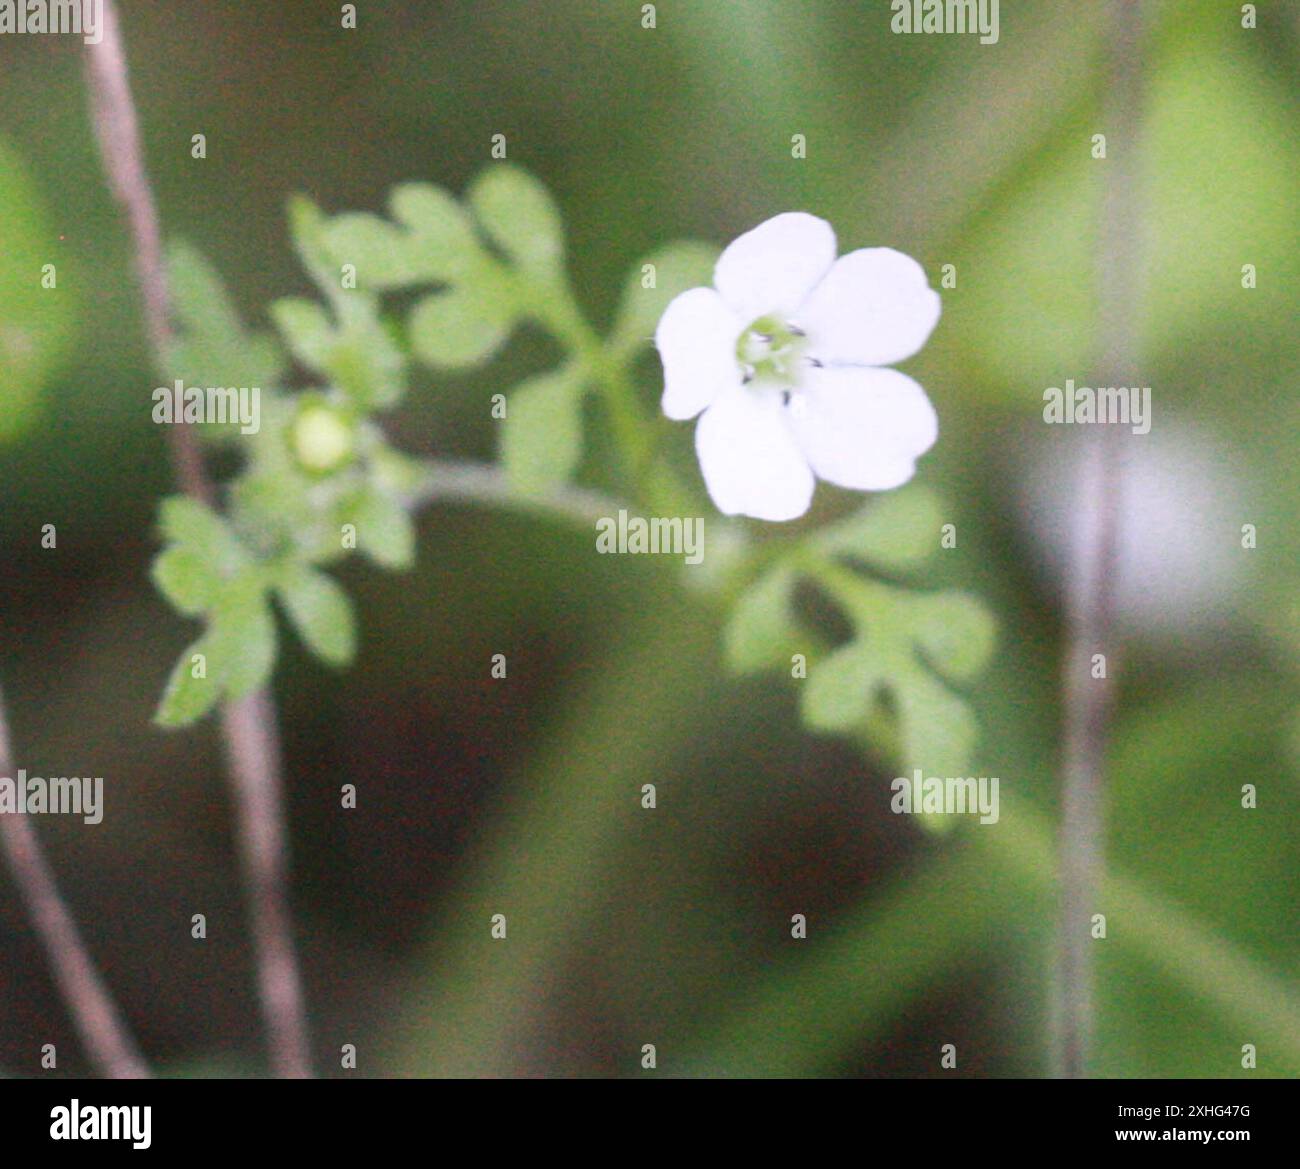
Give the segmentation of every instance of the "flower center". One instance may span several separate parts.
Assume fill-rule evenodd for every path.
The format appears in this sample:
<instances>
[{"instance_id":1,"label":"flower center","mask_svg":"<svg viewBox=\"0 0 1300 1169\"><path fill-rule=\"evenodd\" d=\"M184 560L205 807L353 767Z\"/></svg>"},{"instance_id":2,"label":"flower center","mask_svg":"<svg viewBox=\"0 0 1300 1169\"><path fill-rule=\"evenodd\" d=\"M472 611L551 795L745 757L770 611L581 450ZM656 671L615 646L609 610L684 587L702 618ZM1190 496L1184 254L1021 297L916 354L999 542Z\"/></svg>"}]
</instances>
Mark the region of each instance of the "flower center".
<instances>
[{"instance_id":1,"label":"flower center","mask_svg":"<svg viewBox=\"0 0 1300 1169\"><path fill-rule=\"evenodd\" d=\"M798 386L806 360L807 337L799 330L773 316L764 316L753 322L741 335L737 343L736 354L745 376L746 384L771 388L791 389Z\"/></svg>"}]
</instances>

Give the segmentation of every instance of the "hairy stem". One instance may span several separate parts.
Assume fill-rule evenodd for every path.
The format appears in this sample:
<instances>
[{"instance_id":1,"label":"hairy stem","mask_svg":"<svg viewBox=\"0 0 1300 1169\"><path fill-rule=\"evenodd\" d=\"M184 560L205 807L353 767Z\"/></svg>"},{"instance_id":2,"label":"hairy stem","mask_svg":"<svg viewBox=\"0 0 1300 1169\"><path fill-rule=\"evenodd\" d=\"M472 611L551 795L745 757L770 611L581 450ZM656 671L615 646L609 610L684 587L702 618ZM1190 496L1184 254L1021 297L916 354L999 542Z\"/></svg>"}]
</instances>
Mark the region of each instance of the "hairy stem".
<instances>
[{"instance_id":1,"label":"hairy stem","mask_svg":"<svg viewBox=\"0 0 1300 1169\"><path fill-rule=\"evenodd\" d=\"M221 724L236 810L238 842L250 903L261 1002L273 1070L278 1076L300 1078L312 1075L308 1027L287 899L288 858L275 708L266 689L222 706ZM144 304L146 325L154 362L165 377L172 338L170 295L162 253L160 223L145 166L136 113L130 90L117 10L113 0L104 0L102 43L87 48L87 65L95 121L106 172L128 217ZM183 424L169 427L173 463L180 486L189 495L211 505L216 495L192 429Z\"/></svg>"},{"instance_id":2,"label":"hairy stem","mask_svg":"<svg viewBox=\"0 0 1300 1169\"><path fill-rule=\"evenodd\" d=\"M125 1025L118 1008L96 970L70 912L62 898L36 832L25 813L0 814L0 842L29 913L47 953L58 986L93 1066L108 1078L149 1078L150 1072ZM13 762L4 697L0 693L0 774L14 775Z\"/></svg>"},{"instance_id":3,"label":"hairy stem","mask_svg":"<svg viewBox=\"0 0 1300 1169\"><path fill-rule=\"evenodd\" d=\"M1088 431L1077 496L1080 516L1067 594L1067 639L1063 681L1064 721L1063 795L1060 846L1061 914L1055 1012L1054 1071L1059 1078L1077 1078L1089 1074L1094 1027L1091 918L1096 913L1104 869L1103 790L1107 733L1119 656L1113 617L1122 515L1123 431L1099 424ZM1132 385L1136 355L1134 325L1138 304L1138 207L1135 192L1142 96L1140 45L1141 0L1112 0L1108 34L1110 50L1106 104L1106 136L1113 156L1106 158L1099 253L1099 385ZM1106 659L1103 677L1094 676L1093 658L1100 653Z\"/></svg>"}]
</instances>

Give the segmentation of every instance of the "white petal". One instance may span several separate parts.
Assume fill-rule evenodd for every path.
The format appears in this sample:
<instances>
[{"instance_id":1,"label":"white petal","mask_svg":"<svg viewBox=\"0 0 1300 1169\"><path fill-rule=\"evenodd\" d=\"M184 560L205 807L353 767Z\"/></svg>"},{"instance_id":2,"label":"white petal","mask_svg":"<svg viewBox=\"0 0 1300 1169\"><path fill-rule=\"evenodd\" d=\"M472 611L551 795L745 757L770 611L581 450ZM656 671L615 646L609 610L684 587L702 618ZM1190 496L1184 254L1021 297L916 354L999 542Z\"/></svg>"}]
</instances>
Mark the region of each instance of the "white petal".
<instances>
[{"instance_id":1,"label":"white petal","mask_svg":"<svg viewBox=\"0 0 1300 1169\"><path fill-rule=\"evenodd\" d=\"M702 415L696 429L696 447L706 485L717 508L726 515L740 514L771 521L791 520L805 514L810 504L816 480L794 438L778 396L775 392L756 392L744 387L726 391Z\"/></svg>"},{"instance_id":2,"label":"white petal","mask_svg":"<svg viewBox=\"0 0 1300 1169\"><path fill-rule=\"evenodd\" d=\"M890 365L919 351L940 317L940 297L929 287L924 270L914 259L888 247L856 250L841 257L792 318L809 334L809 352L826 364Z\"/></svg>"},{"instance_id":3,"label":"white petal","mask_svg":"<svg viewBox=\"0 0 1300 1169\"><path fill-rule=\"evenodd\" d=\"M739 383L741 375L736 348L743 326L731 313L714 289L701 287L682 293L671 301L657 325L655 341L664 369L663 411L670 418L681 420L692 418L711 403L723 386Z\"/></svg>"},{"instance_id":4,"label":"white petal","mask_svg":"<svg viewBox=\"0 0 1300 1169\"><path fill-rule=\"evenodd\" d=\"M739 237L724 250L715 267L715 285L728 305L742 320L742 327L769 313L788 316L803 302L814 287L830 269L835 260L836 242L833 230L827 222L806 213L794 212L778 215Z\"/></svg>"},{"instance_id":5,"label":"white petal","mask_svg":"<svg viewBox=\"0 0 1300 1169\"><path fill-rule=\"evenodd\" d=\"M938 436L937 416L922 387L909 377L893 369L858 367L811 369L805 374L802 404L797 395L786 410L801 448L819 477L840 486L862 490L887 490L901 485L913 476L916 458L930 448Z\"/></svg>"}]
</instances>

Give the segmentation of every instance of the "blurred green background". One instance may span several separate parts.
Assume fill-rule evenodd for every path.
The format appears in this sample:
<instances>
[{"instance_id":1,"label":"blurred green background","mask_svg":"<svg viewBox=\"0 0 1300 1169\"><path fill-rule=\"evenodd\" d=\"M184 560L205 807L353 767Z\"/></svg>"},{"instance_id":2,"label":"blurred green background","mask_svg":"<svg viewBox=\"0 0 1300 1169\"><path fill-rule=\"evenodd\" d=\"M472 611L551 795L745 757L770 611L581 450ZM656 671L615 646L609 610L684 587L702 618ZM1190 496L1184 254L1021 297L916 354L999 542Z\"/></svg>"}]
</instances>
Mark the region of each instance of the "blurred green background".
<instances>
[{"instance_id":1,"label":"blurred green background","mask_svg":"<svg viewBox=\"0 0 1300 1169\"><path fill-rule=\"evenodd\" d=\"M1112 44L1103 3L1002 3L1001 38L891 35L889 4L856 0L662 0L651 31L632 0L362 3L358 31L341 31L337 3L125 2L122 20L164 227L205 251L259 327L272 298L309 290L287 240L285 199L304 191L329 210L380 209L392 183L423 178L460 192L504 132L511 160L543 178L564 210L579 297L603 325L633 264L678 237L724 242L778 211L804 208L833 222L843 250L882 243L958 273L934 338L908 367L937 405L942 436L918 476L939 491L961 540L924 581L983 595L1001 626L995 662L971 695L982 726L977 773L1001 777L1003 822L935 837L886 812L894 762L802 733L789 680L728 678L718 648L723 615L686 586L675 557L593 557L588 529L447 504L423 512L418 569L399 577L349 563L342 576L362 607L363 647L349 674L329 675L291 646L276 680L284 731L297 920L318 1059L329 1074L344 1043L358 1046L360 1074L641 1075L641 1045L656 1044L659 1075L939 1075L939 1045L956 1044L959 1075L1044 1075L1053 934L1062 611L1052 565L1069 512L1070 433L1042 425L1042 389L1091 377L1099 297L1096 256L1106 55ZM1141 291L1141 372L1156 404L1128 540L1127 645L1111 753L1096 1071L1121 1077L1300 1074L1300 683L1296 334L1300 8L1267 2L1248 31L1236 2L1147 4L1142 223ZM149 725L168 668L193 631L150 588L157 500L172 489L124 229L100 172L74 38L0 39L0 456L6 495L0 513L0 673L12 710L16 764L34 773L106 776L106 822L38 825L78 921L150 1059L167 1074L261 1074L265 1067L227 795L213 725L169 735ZM497 439L487 399L554 360L550 342L524 333L483 374L418 377L389 433L417 453L491 459ZM60 1072L86 1068L8 874L0 878L0 1070L35 1075L42 1043L58 1044ZM705 517L712 517L682 426L672 438ZM823 486L809 527L855 501ZM641 383L647 407L658 398L658 364L647 347ZM491 654L509 655L508 683L488 678ZM359 809L339 810L341 783L358 784ZM509 942L490 940L488 919L508 915ZM190 940L190 915L207 914L209 940ZM1258 1046L1259 1072L1241 1071L1242 1044ZM44 263L57 265L58 291L38 289ZM1258 786L1258 810L1240 809L1241 784ZM808 915L808 940L790 938L791 914ZM639 807L645 782L658 785L658 810ZM190 158L192 134L207 134L208 159ZM1258 548L1241 549L1241 524L1257 525Z\"/></svg>"}]
</instances>

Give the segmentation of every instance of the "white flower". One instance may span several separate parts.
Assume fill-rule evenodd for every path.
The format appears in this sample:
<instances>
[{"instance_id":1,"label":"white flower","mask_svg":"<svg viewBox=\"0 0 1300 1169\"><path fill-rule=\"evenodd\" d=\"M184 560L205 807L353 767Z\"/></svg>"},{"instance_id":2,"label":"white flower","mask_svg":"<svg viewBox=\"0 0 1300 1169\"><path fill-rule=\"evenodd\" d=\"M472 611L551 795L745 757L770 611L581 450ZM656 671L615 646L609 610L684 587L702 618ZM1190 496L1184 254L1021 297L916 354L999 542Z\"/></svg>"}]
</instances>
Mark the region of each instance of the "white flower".
<instances>
[{"instance_id":1,"label":"white flower","mask_svg":"<svg viewBox=\"0 0 1300 1169\"><path fill-rule=\"evenodd\" d=\"M663 412L683 421L699 415L695 446L709 493L720 512L776 521L798 518L809 509L816 477L853 490L886 490L900 486L914 475L915 460L937 440L937 417L922 388L911 378L885 366L916 353L939 320L940 302L917 261L890 248L863 248L836 259L836 240L830 224L807 213L781 213L735 240L718 258L713 288L699 287L677 296L666 308L655 335L664 370Z\"/></svg>"}]
</instances>

